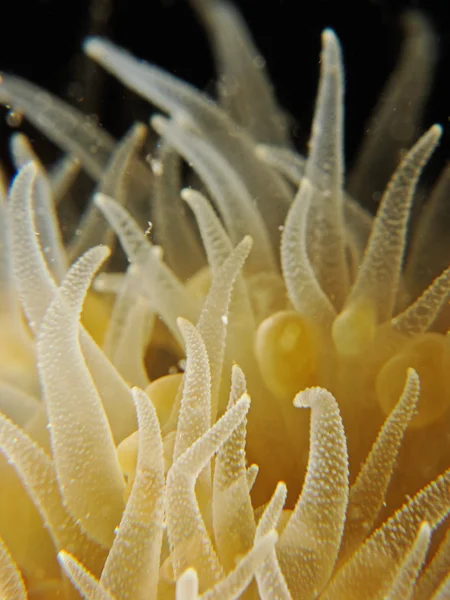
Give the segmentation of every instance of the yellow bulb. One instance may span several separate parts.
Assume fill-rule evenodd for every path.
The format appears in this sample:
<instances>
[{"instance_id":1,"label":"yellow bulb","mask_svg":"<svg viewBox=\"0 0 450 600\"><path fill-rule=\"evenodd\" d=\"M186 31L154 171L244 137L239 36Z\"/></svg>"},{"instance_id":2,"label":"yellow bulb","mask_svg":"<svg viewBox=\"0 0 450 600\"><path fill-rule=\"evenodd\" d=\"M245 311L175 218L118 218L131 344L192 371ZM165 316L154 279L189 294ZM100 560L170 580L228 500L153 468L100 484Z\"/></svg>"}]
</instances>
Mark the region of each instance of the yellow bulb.
<instances>
[{"instance_id":1,"label":"yellow bulb","mask_svg":"<svg viewBox=\"0 0 450 600\"><path fill-rule=\"evenodd\" d=\"M166 423L169 417L177 395L183 376L182 372L170 375L160 377L152 382L146 389L146 391L152 402L158 415L161 424Z\"/></svg>"},{"instance_id":2,"label":"yellow bulb","mask_svg":"<svg viewBox=\"0 0 450 600\"><path fill-rule=\"evenodd\" d=\"M316 377L316 373L318 346L317 334L311 324L299 314L293 311L280 311L263 321L258 329L255 344L255 353L263 379L271 392L279 399L288 398L293 398L298 391L313 384Z\"/></svg>"},{"instance_id":3,"label":"yellow bulb","mask_svg":"<svg viewBox=\"0 0 450 600\"><path fill-rule=\"evenodd\" d=\"M450 361L449 340L446 336L436 333L426 333L412 341L385 364L378 374L376 384L377 397L383 411L388 415L397 402L405 380L407 368L411 367L415 369L419 375L421 391L417 414L412 418L411 427L423 427L435 421L446 412L450 404Z\"/></svg>"},{"instance_id":4,"label":"yellow bulb","mask_svg":"<svg viewBox=\"0 0 450 600\"><path fill-rule=\"evenodd\" d=\"M334 321L332 328L332 335L335 346L338 352L342 357L351 358L359 356L368 349L374 338L376 329L375 316L374 312L371 306L366 304L351 305L338 315Z\"/></svg>"}]
</instances>

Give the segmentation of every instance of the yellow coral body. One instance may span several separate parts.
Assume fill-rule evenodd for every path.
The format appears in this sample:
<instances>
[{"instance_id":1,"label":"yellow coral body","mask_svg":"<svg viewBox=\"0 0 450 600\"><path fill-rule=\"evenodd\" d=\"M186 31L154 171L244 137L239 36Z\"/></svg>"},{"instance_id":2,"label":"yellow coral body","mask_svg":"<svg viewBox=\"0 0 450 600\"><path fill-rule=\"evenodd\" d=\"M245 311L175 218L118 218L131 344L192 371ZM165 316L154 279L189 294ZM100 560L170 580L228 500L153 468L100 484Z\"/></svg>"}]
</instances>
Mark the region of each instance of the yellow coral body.
<instances>
[{"instance_id":1,"label":"yellow coral body","mask_svg":"<svg viewBox=\"0 0 450 600\"><path fill-rule=\"evenodd\" d=\"M415 190L422 172L441 136L441 126L435 125L414 141L411 127L410 148L395 167L374 218L359 204L377 160L396 163L397 147L388 145L391 109L421 108L407 85L412 68L426 85L435 38L423 16L409 15L406 49L378 115L381 131L366 140L351 182L352 196L344 191L343 116L343 70L340 44L333 30L323 32L320 82L307 157L291 148L284 119L248 32L234 8L218 0L194 2L210 33L222 74L218 103L161 70L138 60L106 40L88 39L84 49L93 59L169 116L154 115L150 123L161 139L149 164L140 154L148 131L139 123L117 144L92 121L17 77L5 75L0 82L0 100L20 110L67 153L56 169L46 172L25 137L18 133L11 142L17 174L8 192L0 189L0 292L0 591L7 600L77 598L115 600L248 598L310 600L405 598L443 600L450 589L449 533L437 550L429 550L433 535L450 512L450 475L447 446L450 401L449 268L429 282L424 278L423 247L441 245L448 263L449 248L435 224L448 202L448 169L436 185L408 250L408 230ZM56 210L81 165L98 184L75 238L65 247ZM188 163L204 191L184 187L182 161ZM115 236L127 256L129 267L114 272L123 259L114 242ZM156 243L149 236L149 202Z\"/></svg>"}]
</instances>

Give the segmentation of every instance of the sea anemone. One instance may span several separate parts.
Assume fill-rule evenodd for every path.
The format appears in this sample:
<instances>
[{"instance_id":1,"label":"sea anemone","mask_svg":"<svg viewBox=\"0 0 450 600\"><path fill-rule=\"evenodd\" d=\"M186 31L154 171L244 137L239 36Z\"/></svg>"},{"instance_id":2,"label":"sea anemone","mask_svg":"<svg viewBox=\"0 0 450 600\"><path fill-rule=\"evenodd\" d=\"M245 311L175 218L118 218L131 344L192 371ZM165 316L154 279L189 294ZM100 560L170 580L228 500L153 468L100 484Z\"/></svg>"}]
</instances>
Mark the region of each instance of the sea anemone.
<instances>
[{"instance_id":1,"label":"sea anemone","mask_svg":"<svg viewBox=\"0 0 450 600\"><path fill-rule=\"evenodd\" d=\"M136 599L170 598L359 599L442 599L450 597L450 536L440 526L450 512L450 471L448 467L450 385L448 200L450 193L450 169L446 168L424 203L415 229L409 226L420 174L440 139L441 127L435 124L404 152L417 128L434 53L434 37L426 18L414 12L407 16L405 49L374 117L347 188L344 192L343 109L343 72L340 43L332 29L323 31L320 80L309 146L304 157L291 146L285 115L278 105L257 51L236 9L221 0L199 0L194 3L211 36L220 72L218 102L156 67L140 61L108 41L91 37L84 45L88 55L165 114L151 117L152 134L138 122L118 144L95 122L34 85L10 74L1 76L0 99L16 115L25 116L66 152L57 164L46 170L23 133L12 136L12 156L17 172L9 190L2 188L0 211L0 451L0 588L5 599L43 598ZM96 183L97 189L78 221L76 193L80 166ZM393 171L374 218L359 201L377 191L388 170ZM392 116L407 109L409 117L399 125Z\"/></svg>"}]
</instances>

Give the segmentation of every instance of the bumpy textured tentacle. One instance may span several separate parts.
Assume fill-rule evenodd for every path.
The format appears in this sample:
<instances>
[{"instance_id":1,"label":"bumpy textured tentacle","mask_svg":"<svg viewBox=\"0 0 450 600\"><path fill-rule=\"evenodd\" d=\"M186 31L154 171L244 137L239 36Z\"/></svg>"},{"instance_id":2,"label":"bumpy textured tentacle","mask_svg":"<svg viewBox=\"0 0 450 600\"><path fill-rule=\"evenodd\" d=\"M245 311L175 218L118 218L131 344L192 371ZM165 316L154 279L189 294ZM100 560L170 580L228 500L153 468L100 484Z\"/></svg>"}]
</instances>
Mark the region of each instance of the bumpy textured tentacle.
<instances>
[{"instance_id":1,"label":"bumpy textured tentacle","mask_svg":"<svg viewBox=\"0 0 450 600\"><path fill-rule=\"evenodd\" d=\"M310 407L312 411L310 442L310 453L306 477L300 497L280 538L277 551L282 570L292 594L306 599L314 597L326 584L332 572L338 553L344 526L348 497L348 470L346 440L337 402L329 392L321 388L309 388L298 395L293 403L298 407ZM330 479L334 482L330 486Z\"/></svg>"}]
</instances>

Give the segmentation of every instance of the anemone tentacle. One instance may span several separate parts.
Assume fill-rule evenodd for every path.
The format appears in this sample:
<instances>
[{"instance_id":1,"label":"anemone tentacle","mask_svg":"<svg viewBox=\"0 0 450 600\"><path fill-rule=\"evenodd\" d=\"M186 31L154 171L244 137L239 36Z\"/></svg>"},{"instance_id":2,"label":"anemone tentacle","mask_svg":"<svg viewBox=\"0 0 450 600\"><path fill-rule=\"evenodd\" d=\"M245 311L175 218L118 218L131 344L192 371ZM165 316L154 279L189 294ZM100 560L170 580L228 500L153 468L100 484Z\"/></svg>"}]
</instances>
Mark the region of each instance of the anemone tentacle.
<instances>
[{"instance_id":1,"label":"anemone tentacle","mask_svg":"<svg viewBox=\"0 0 450 600\"><path fill-rule=\"evenodd\" d=\"M45 167L24 134L13 134L10 147L17 174L9 190L0 185L0 595L7 600L42 598L117 600L213 600L217 599L310 600L443 599L449 596L449 531L433 556L435 541L450 512L450 471L447 451L450 423L450 285L448 207L449 169L443 170L415 231L411 218L416 187L443 129L435 124L419 136L421 114L436 56L436 37L426 19L417 13L407 15L405 49L371 125L347 187L345 182L343 49L334 30L324 30L318 91L309 146L302 155L291 145L287 123L253 41L236 9L223 0L191 0L208 31L218 63L218 101L101 38L89 38L83 47L90 57L165 114L148 115L158 141L151 157L141 157L149 127L137 122L119 142L78 111L16 76L0 77L0 101L17 109L65 152L55 166ZM81 168L94 181L94 189L72 239L61 231L63 209L71 210L73 184ZM375 217L363 206L381 181L387 187ZM392 133L393 108L405 112L400 139ZM411 146L396 165L400 140Z\"/></svg>"}]
</instances>

